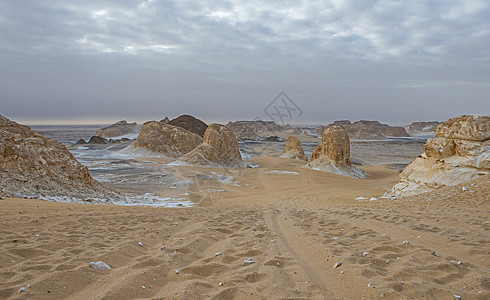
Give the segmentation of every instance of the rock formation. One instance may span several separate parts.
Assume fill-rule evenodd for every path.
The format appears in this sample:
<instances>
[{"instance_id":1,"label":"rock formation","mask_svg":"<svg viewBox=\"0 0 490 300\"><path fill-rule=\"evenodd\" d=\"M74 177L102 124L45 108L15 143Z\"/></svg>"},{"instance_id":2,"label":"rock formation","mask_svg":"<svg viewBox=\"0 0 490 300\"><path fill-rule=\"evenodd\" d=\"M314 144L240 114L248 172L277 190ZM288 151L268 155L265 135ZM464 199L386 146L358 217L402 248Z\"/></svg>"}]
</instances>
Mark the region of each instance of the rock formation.
<instances>
[{"instance_id":1,"label":"rock formation","mask_svg":"<svg viewBox=\"0 0 490 300\"><path fill-rule=\"evenodd\" d=\"M229 129L233 131L239 140L260 140L261 138L260 134L264 132L280 132L284 130L284 127L281 126L272 121L263 121L259 120L257 121L240 121L230 122L226 125Z\"/></svg>"},{"instance_id":2,"label":"rock formation","mask_svg":"<svg viewBox=\"0 0 490 300\"><path fill-rule=\"evenodd\" d=\"M84 139L80 139L74 144L77 145L86 145L87 143Z\"/></svg>"},{"instance_id":3,"label":"rock formation","mask_svg":"<svg viewBox=\"0 0 490 300\"><path fill-rule=\"evenodd\" d=\"M114 193L92 178L87 168L77 161L64 145L54 140L46 138L27 127L0 116L0 196L13 197L22 197L39 198L49 200L57 200L74 201L79 200L98 201L103 198L114 197Z\"/></svg>"},{"instance_id":4,"label":"rock formation","mask_svg":"<svg viewBox=\"0 0 490 300\"><path fill-rule=\"evenodd\" d=\"M161 122L166 124L170 122L170 119L167 117L166 117L159 122Z\"/></svg>"},{"instance_id":5,"label":"rock formation","mask_svg":"<svg viewBox=\"0 0 490 300\"><path fill-rule=\"evenodd\" d=\"M88 144L107 144L108 142L108 140L99 136L92 136L89 141Z\"/></svg>"},{"instance_id":6,"label":"rock formation","mask_svg":"<svg viewBox=\"0 0 490 300\"><path fill-rule=\"evenodd\" d=\"M208 166L213 167L245 167L246 165L242 160L235 134L225 126L220 124L211 124L206 130L203 140L203 143L196 147L196 148L179 159L178 160L187 164Z\"/></svg>"},{"instance_id":7,"label":"rock formation","mask_svg":"<svg viewBox=\"0 0 490 300\"><path fill-rule=\"evenodd\" d=\"M284 146L283 154L280 156L282 157L300 160L307 161L308 159L305 154L302 147L301 141L297 138L293 136L289 136L286 141L285 148Z\"/></svg>"},{"instance_id":8,"label":"rock formation","mask_svg":"<svg viewBox=\"0 0 490 300\"><path fill-rule=\"evenodd\" d=\"M354 140L372 140L385 139L388 137L410 137L410 136L403 127L392 126L375 121L370 121L362 120L352 123L348 120L342 120L340 121L336 121L332 124L342 125L346 130L350 138Z\"/></svg>"},{"instance_id":9,"label":"rock formation","mask_svg":"<svg viewBox=\"0 0 490 300\"><path fill-rule=\"evenodd\" d=\"M134 143L121 151L124 153L133 153L155 155L164 155L162 156L177 158L189 152L199 145L202 140L200 136L181 127L166 124L156 121L151 121L145 123L142 125L137 138Z\"/></svg>"},{"instance_id":10,"label":"rock formation","mask_svg":"<svg viewBox=\"0 0 490 300\"><path fill-rule=\"evenodd\" d=\"M133 134L138 132L137 123L127 123L127 121L123 120L106 127L98 130L97 130L95 135L104 138L109 138L121 136L128 134Z\"/></svg>"},{"instance_id":11,"label":"rock formation","mask_svg":"<svg viewBox=\"0 0 490 300\"><path fill-rule=\"evenodd\" d=\"M350 141L346 130L342 125L332 124L327 126L322 135L322 144L321 144L315 148L312 154L311 159L307 166L314 169L334 173L340 175L357 178L364 178L366 174L353 166L350 160Z\"/></svg>"},{"instance_id":12,"label":"rock formation","mask_svg":"<svg viewBox=\"0 0 490 300\"><path fill-rule=\"evenodd\" d=\"M422 135L428 135L435 134L435 129L436 131L437 126L441 124L441 122L434 121L431 121L427 122L414 122L407 126L405 128L407 132L408 133L413 136Z\"/></svg>"},{"instance_id":13,"label":"rock formation","mask_svg":"<svg viewBox=\"0 0 490 300\"><path fill-rule=\"evenodd\" d=\"M463 115L463 116L453 118L439 125L436 130L436 137L428 140L424 146L425 152L406 167L400 175L400 180L387 195L392 196L406 196L431 191L441 187L459 184L490 172L490 116Z\"/></svg>"},{"instance_id":14,"label":"rock formation","mask_svg":"<svg viewBox=\"0 0 490 300\"><path fill-rule=\"evenodd\" d=\"M202 121L192 116L188 115L182 115L172 120L167 122L167 124L180 127L185 129L202 137L203 137L205 132L208 125Z\"/></svg>"}]
</instances>

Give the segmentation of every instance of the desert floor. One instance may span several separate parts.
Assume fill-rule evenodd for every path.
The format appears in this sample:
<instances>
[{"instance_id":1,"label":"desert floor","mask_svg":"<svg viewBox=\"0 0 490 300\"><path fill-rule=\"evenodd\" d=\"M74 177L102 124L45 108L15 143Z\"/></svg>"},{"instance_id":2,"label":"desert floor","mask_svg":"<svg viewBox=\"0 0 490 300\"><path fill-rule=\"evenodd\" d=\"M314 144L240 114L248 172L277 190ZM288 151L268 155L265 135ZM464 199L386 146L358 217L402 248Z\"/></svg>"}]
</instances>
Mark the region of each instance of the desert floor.
<instances>
[{"instance_id":1,"label":"desert floor","mask_svg":"<svg viewBox=\"0 0 490 300\"><path fill-rule=\"evenodd\" d=\"M30 199L0 199L0 299L129 299L136 298L193 299L452 299L455 294L464 299L490 299L490 187L488 175L464 184L409 198L368 200L372 197L378 198L396 182L399 170L382 165L361 166L371 175L366 179L353 179L303 168L301 162L282 158L258 157L252 160L261 167L238 170L230 170L187 167L174 167L175 173L183 178L194 177L197 182L180 190L161 190L162 194L181 193L185 190L188 198L197 204L193 207L165 208L56 203ZM231 176L233 180L221 182L197 175L211 172ZM101 271L91 268L89 263L102 260L113 268ZM250 257L254 263L242 265ZM338 268L332 268L336 262L342 263Z\"/></svg>"}]
</instances>

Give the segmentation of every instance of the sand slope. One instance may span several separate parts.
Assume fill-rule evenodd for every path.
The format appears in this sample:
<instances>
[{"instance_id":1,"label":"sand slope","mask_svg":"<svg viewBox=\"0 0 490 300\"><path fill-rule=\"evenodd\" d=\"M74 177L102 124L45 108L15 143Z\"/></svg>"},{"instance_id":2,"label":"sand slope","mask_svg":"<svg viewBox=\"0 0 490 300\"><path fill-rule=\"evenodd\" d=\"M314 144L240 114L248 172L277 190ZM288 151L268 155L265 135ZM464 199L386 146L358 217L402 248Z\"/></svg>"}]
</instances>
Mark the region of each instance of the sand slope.
<instances>
[{"instance_id":1,"label":"sand slope","mask_svg":"<svg viewBox=\"0 0 490 300\"><path fill-rule=\"evenodd\" d=\"M0 199L0 298L4 299L123 299L146 298L175 299L362 299L421 299L451 299L455 293L465 299L490 299L489 179L487 175L466 184L439 190L433 193L394 200L355 200L358 196L379 197L397 181L398 171L381 166L363 167L371 176L366 179L354 179L303 168L301 162L282 158L256 158L260 168L234 170L182 167L175 167L183 178L211 172L233 176L233 180L220 182L199 177L197 183L187 188L189 198L202 204L191 208L158 208L68 204L22 199ZM112 266L112 270L96 271L89 266L90 262L100 260ZM244 266L243 261L252 258L253 264ZM343 264L337 268L331 268L338 260ZM18 288L31 286L20 294Z\"/></svg>"}]
</instances>

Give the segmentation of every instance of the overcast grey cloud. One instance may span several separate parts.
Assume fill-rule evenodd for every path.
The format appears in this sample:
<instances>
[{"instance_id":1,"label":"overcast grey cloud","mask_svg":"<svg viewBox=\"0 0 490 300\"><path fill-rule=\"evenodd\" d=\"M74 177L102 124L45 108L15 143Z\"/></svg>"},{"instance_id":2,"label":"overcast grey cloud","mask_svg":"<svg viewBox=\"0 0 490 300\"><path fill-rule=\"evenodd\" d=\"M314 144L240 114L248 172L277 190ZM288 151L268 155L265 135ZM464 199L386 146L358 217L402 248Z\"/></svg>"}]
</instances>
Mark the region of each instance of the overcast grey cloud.
<instances>
[{"instance_id":1,"label":"overcast grey cloud","mask_svg":"<svg viewBox=\"0 0 490 300\"><path fill-rule=\"evenodd\" d=\"M375 119L400 125L415 120L442 120L464 113L489 114L490 108L490 3L484 0L401 0L357 1L351 0L307 1L211 1L164 0L128 1L0 1L0 113L16 120L36 122L45 121L141 120L155 119L189 113L209 121L223 121L255 118L280 91L284 91L305 111L298 123L323 123L338 119Z\"/></svg>"}]
</instances>

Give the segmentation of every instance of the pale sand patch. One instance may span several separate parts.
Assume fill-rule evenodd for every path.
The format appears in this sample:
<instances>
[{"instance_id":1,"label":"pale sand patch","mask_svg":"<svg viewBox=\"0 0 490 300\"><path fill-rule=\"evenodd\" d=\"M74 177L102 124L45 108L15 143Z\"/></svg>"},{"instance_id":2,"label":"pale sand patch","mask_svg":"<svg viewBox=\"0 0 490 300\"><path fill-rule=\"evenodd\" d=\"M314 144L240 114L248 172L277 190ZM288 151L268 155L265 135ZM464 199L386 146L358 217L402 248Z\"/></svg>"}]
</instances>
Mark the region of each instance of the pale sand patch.
<instances>
[{"instance_id":1,"label":"pale sand patch","mask_svg":"<svg viewBox=\"0 0 490 300\"><path fill-rule=\"evenodd\" d=\"M380 199L375 201L355 200L359 196L379 198L398 180L398 171L381 166L360 166L372 176L365 179L354 179L303 168L303 163L293 160L260 157L252 161L261 167L242 169L219 169L188 167L172 167L182 179L197 178L196 183L184 189L162 190L162 194L181 194L201 204L191 208L163 208L68 204L25 199L0 199L0 298L61 299L130 299L135 298L216 299L379 299L383 293L385 299L416 298L451 299L455 293L465 299L490 299L490 207L489 203L490 187L488 177L428 194L394 200ZM112 269L100 271L90 267L90 262L105 261ZM215 181L212 173L230 177L234 180ZM299 173L295 175L267 173L274 170ZM243 261L250 258L255 262L243 267ZM338 261L343 262L339 268L331 268ZM19 288L31 285L19 294ZM154 159L163 163L168 160Z\"/></svg>"}]
</instances>

